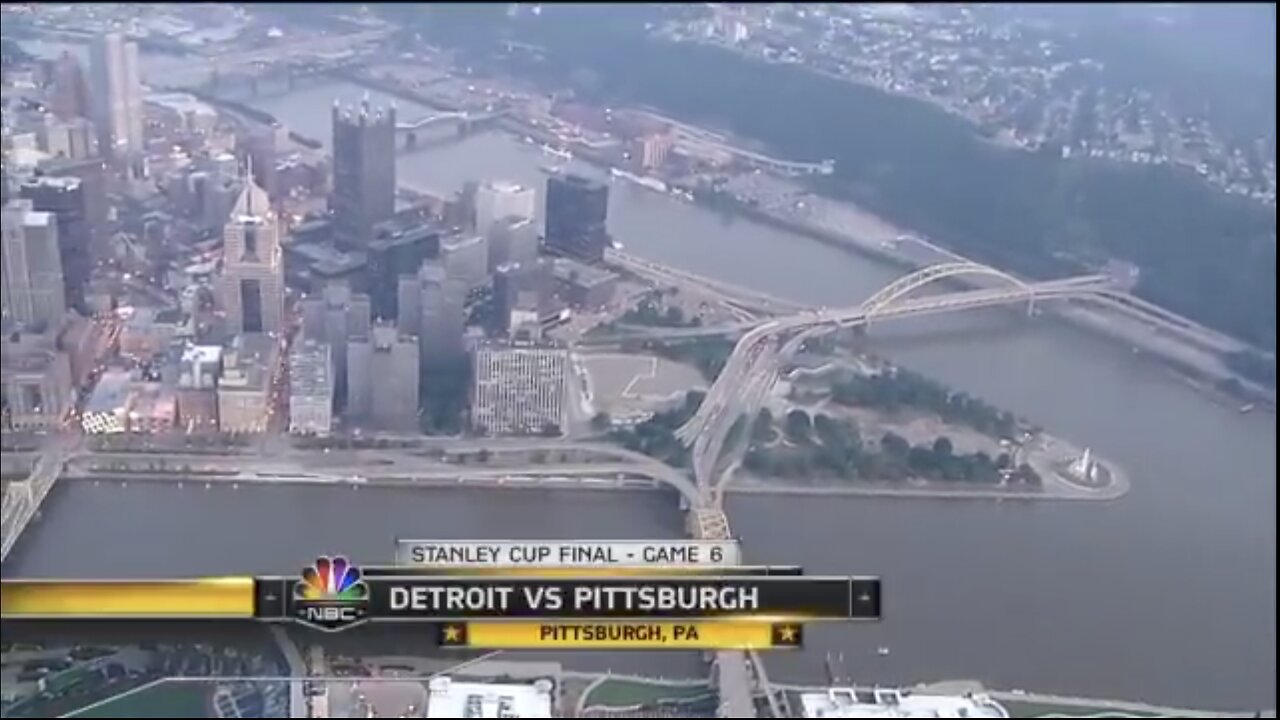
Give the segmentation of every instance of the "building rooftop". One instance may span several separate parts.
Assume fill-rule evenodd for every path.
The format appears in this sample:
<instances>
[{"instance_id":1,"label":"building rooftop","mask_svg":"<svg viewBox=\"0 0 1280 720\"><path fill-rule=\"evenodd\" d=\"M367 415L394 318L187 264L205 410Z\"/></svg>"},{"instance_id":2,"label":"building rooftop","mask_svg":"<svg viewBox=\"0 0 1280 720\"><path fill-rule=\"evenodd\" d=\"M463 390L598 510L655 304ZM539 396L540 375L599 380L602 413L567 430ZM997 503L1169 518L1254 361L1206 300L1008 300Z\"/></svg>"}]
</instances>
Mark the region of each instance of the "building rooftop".
<instances>
[{"instance_id":1,"label":"building rooftop","mask_svg":"<svg viewBox=\"0 0 1280 720\"><path fill-rule=\"evenodd\" d=\"M543 679L527 684L508 684L455 681L447 677L437 677L429 681L426 718L551 718L553 707L552 695L555 685L549 680Z\"/></svg>"},{"instance_id":2,"label":"building rooftop","mask_svg":"<svg viewBox=\"0 0 1280 720\"><path fill-rule=\"evenodd\" d=\"M301 258L310 266L312 270L323 275L334 275L356 269L366 264L367 258L365 254L360 252L344 252L327 245L315 243L294 243L285 247L286 251Z\"/></svg>"},{"instance_id":3,"label":"building rooftop","mask_svg":"<svg viewBox=\"0 0 1280 720\"><path fill-rule=\"evenodd\" d=\"M978 694L952 695L921 695L895 689L871 688L831 688L824 692L800 693L803 717L810 718L1008 718L1008 713L1004 708L986 695Z\"/></svg>"},{"instance_id":4,"label":"building rooftop","mask_svg":"<svg viewBox=\"0 0 1280 720\"><path fill-rule=\"evenodd\" d=\"M516 182L505 180L497 180L486 183L487 187L499 193L517 193L533 189L530 187Z\"/></svg>"},{"instance_id":5,"label":"building rooftop","mask_svg":"<svg viewBox=\"0 0 1280 720\"><path fill-rule=\"evenodd\" d=\"M273 353L273 340L267 336L255 334L237 335L229 347L223 351L223 372L219 384L219 389L255 391L265 390L268 378L268 369Z\"/></svg>"},{"instance_id":6,"label":"building rooftop","mask_svg":"<svg viewBox=\"0 0 1280 720\"><path fill-rule=\"evenodd\" d=\"M291 353L289 375L291 396L309 396L332 393L333 381L331 375L332 369L329 344L306 340Z\"/></svg>"},{"instance_id":7,"label":"building rooftop","mask_svg":"<svg viewBox=\"0 0 1280 720\"><path fill-rule=\"evenodd\" d=\"M174 393L159 383L134 383L130 394L129 415L130 421L147 420L153 420L157 421L172 420L176 415L177 400Z\"/></svg>"},{"instance_id":8,"label":"building rooftop","mask_svg":"<svg viewBox=\"0 0 1280 720\"><path fill-rule=\"evenodd\" d=\"M85 406L85 413L114 413L124 411L127 407L133 383L132 377L128 371L116 369L103 372Z\"/></svg>"},{"instance_id":9,"label":"building rooftop","mask_svg":"<svg viewBox=\"0 0 1280 720\"><path fill-rule=\"evenodd\" d=\"M125 323L127 329L135 331L144 331L152 329L158 325L176 325L181 323L183 318L182 310L175 308L166 308L162 309L147 307L134 308L133 312L128 318Z\"/></svg>"},{"instance_id":10,"label":"building rooftop","mask_svg":"<svg viewBox=\"0 0 1280 720\"><path fill-rule=\"evenodd\" d=\"M38 175L25 179L22 185L25 187L38 187L53 188L65 191L73 190L77 188L81 185L81 179L75 176L62 176Z\"/></svg>"},{"instance_id":11,"label":"building rooftop","mask_svg":"<svg viewBox=\"0 0 1280 720\"><path fill-rule=\"evenodd\" d=\"M567 258L555 258L552 262L552 273L557 280L568 282L587 287L593 286L616 279L617 275L610 271L583 263Z\"/></svg>"}]
</instances>

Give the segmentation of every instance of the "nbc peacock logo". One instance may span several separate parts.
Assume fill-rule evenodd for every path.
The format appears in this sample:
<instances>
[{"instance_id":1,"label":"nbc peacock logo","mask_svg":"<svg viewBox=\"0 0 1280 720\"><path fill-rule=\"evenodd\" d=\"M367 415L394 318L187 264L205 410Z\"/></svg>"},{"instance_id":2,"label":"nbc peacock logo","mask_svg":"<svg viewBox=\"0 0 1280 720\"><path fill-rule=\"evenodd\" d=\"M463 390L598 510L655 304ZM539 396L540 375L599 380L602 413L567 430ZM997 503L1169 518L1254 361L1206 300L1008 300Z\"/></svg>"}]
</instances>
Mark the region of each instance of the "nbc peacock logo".
<instances>
[{"instance_id":1,"label":"nbc peacock logo","mask_svg":"<svg viewBox=\"0 0 1280 720\"><path fill-rule=\"evenodd\" d=\"M347 628L366 619L369 591L359 569L342 556L319 556L313 565L304 569L299 580L295 582L293 594L296 617L302 622L327 631L335 631Z\"/></svg>"}]
</instances>

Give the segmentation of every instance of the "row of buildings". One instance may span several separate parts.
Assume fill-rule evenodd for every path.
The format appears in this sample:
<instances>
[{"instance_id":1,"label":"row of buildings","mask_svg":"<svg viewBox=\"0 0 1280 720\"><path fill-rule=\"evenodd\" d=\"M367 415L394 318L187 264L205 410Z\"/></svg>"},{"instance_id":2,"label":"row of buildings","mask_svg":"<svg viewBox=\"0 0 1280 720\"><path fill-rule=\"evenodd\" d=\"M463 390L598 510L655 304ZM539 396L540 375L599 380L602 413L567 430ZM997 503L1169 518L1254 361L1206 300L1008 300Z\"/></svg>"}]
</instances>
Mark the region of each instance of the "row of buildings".
<instances>
[{"instance_id":1,"label":"row of buildings","mask_svg":"<svg viewBox=\"0 0 1280 720\"><path fill-rule=\"evenodd\" d=\"M314 239L299 231L285 253L286 276L308 294L298 302L302 342L296 345L290 378L291 426L297 432L325 433L321 395L330 392L343 420L358 427L401 431L419 428L421 377L469 366L472 427L484 433L558 432L565 424L568 350L544 341L543 330L577 307L600 306L611 300L617 277L591 264L602 259L610 241L606 228L609 186L573 175L549 177L543 205L545 234L538 237L538 193L531 187L500 181L471 186L435 213L417 209L395 211L395 109L372 107L367 100L356 107L333 107L333 185L326 233L317 225Z\"/></svg>"},{"instance_id":2,"label":"row of buildings","mask_svg":"<svg viewBox=\"0 0 1280 720\"><path fill-rule=\"evenodd\" d=\"M145 124L137 46L117 34L104 34L91 41L89 73L74 56L65 53L52 64L44 118L38 130L39 150L14 135L8 111L5 124L5 171L0 181L0 328L3 332L3 363L0 378L0 407L6 427L45 428L57 426L75 408L76 386L90 378L94 359L105 341L101 329L67 311L85 309L85 294L92 267L92 249L107 231L107 159L125 162L143 150ZM43 156L38 172L19 179L10 175L10 167L24 167L27 154Z\"/></svg>"},{"instance_id":3,"label":"row of buildings","mask_svg":"<svg viewBox=\"0 0 1280 720\"><path fill-rule=\"evenodd\" d=\"M271 188L277 159L263 143L246 142L239 157L213 148L160 182L167 190L129 213L144 220L131 244L160 250L214 248L188 270L197 294L174 307L99 309L99 322L79 322L90 313L85 297L102 236L108 234L106 185L126 203L132 163L157 160L147 149L149 123L142 119L134 48L111 37L99 39L89 81L68 55L57 62L47 104L57 121L81 120L110 129L111 137L83 142L101 174L28 172L4 186L4 320L6 331L20 331L5 348L4 408L8 425L51 427L74 416L86 432L266 432L276 412L287 412L287 427L296 433L325 434L344 427L414 432L424 411L419 392L422 377L466 367L474 428L485 433L557 432L565 423L569 352L545 340L544 331L579 308L599 308L611 300L618 278L595 264L607 248L608 185L571 175L549 177L541 208L535 189L508 182L478 184L440 208L395 207L395 108L333 108L333 169L328 215L287 228ZM176 211L206 228L179 240L166 218ZM160 299L169 291L149 275L128 281ZM190 111L194 142L213 127ZM110 98L110 112L92 113L96 97ZM286 281L301 291L297 302L286 301ZM74 349L63 335L78 327Z\"/></svg>"}]
</instances>

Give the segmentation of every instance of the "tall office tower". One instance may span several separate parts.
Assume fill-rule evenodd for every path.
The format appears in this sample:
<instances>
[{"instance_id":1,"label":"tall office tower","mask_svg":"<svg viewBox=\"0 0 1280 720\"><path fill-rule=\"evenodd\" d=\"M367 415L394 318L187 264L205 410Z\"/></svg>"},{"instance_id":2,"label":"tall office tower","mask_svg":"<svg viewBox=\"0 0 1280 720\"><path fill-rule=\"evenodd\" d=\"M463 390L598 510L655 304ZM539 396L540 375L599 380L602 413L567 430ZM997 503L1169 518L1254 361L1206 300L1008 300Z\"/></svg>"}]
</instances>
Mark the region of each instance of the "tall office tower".
<instances>
[{"instance_id":1,"label":"tall office tower","mask_svg":"<svg viewBox=\"0 0 1280 720\"><path fill-rule=\"evenodd\" d=\"M523 294L533 296L540 307L542 300L550 293L551 281L549 263L542 261L503 264L495 272L493 278L493 303L494 307L492 332L502 334L509 332L511 325L511 315L519 297Z\"/></svg>"},{"instance_id":2,"label":"tall office tower","mask_svg":"<svg viewBox=\"0 0 1280 720\"><path fill-rule=\"evenodd\" d=\"M536 212L536 193L533 188L506 181L484 183L477 188L475 199L475 231L481 234L487 234L494 223L508 217L532 219Z\"/></svg>"},{"instance_id":3,"label":"tall office tower","mask_svg":"<svg viewBox=\"0 0 1280 720\"><path fill-rule=\"evenodd\" d=\"M119 33L109 33L95 37L91 48L93 117L98 133L100 154L111 159L119 159L145 150L144 131L145 121L136 42L126 42Z\"/></svg>"},{"instance_id":4,"label":"tall office tower","mask_svg":"<svg viewBox=\"0 0 1280 720\"><path fill-rule=\"evenodd\" d=\"M331 350L328 344L308 339L296 345L290 356L289 431L295 434L326 436L331 432L335 381Z\"/></svg>"},{"instance_id":5,"label":"tall office tower","mask_svg":"<svg viewBox=\"0 0 1280 720\"><path fill-rule=\"evenodd\" d=\"M507 216L496 221L490 226L487 236L489 273L493 272L502 265L513 263L532 263L537 259L538 241L536 225L532 219L515 216Z\"/></svg>"},{"instance_id":6,"label":"tall office tower","mask_svg":"<svg viewBox=\"0 0 1280 720\"><path fill-rule=\"evenodd\" d=\"M378 324L374 326L367 337L353 339L348 349L348 377L349 399L346 415L359 424L378 429L402 431L412 431L418 428L419 345L417 338L400 334L394 326Z\"/></svg>"},{"instance_id":7,"label":"tall office tower","mask_svg":"<svg viewBox=\"0 0 1280 720\"><path fill-rule=\"evenodd\" d=\"M246 176L244 187L223 230L223 264L220 293L222 306L226 313L228 331L232 333L278 333L282 331L284 318L284 285L278 223L275 214L270 209L265 191Z\"/></svg>"},{"instance_id":8,"label":"tall office tower","mask_svg":"<svg viewBox=\"0 0 1280 720\"><path fill-rule=\"evenodd\" d=\"M53 177L72 177L80 179L84 197L86 218L90 228L89 250L91 257L98 258L106 251L109 232L109 205L107 197L107 177L105 165L101 158L91 157L82 159L52 160L40 164L40 170L46 175Z\"/></svg>"},{"instance_id":9,"label":"tall office tower","mask_svg":"<svg viewBox=\"0 0 1280 720\"><path fill-rule=\"evenodd\" d=\"M385 223L375 228L375 237L367 248L366 282L373 305L374 316L379 319L394 321L400 316L397 292L400 277L415 276L425 259L438 256L440 246L439 229L433 224L423 223L407 228L387 228L391 223Z\"/></svg>"},{"instance_id":10,"label":"tall office tower","mask_svg":"<svg viewBox=\"0 0 1280 720\"><path fill-rule=\"evenodd\" d=\"M591 262L601 260L610 242L606 227L608 200L608 185L575 174L567 174L548 178L545 206L545 233L547 249L551 252Z\"/></svg>"},{"instance_id":11,"label":"tall office tower","mask_svg":"<svg viewBox=\"0 0 1280 720\"><path fill-rule=\"evenodd\" d=\"M85 293L92 266L90 248L94 245L85 190L81 180L75 177L37 176L24 183L19 189L20 196L31 201L35 210L54 214L57 230L58 248L63 277L64 298L67 305L82 311L86 310Z\"/></svg>"},{"instance_id":12,"label":"tall office tower","mask_svg":"<svg viewBox=\"0 0 1280 720\"><path fill-rule=\"evenodd\" d=\"M418 274L399 276L397 284L397 299L398 312L396 318L396 326L401 333L421 337L422 323L422 283Z\"/></svg>"},{"instance_id":13,"label":"tall office tower","mask_svg":"<svg viewBox=\"0 0 1280 720\"><path fill-rule=\"evenodd\" d=\"M339 409L347 405L347 348L352 339L369 336L371 325L371 302L369 296L352 292L346 284L337 283L326 286L319 294L306 298L300 302L304 338L329 344L334 367L335 387L335 399Z\"/></svg>"},{"instance_id":14,"label":"tall office tower","mask_svg":"<svg viewBox=\"0 0 1280 720\"><path fill-rule=\"evenodd\" d=\"M65 50L55 63L52 82L52 90L49 109L60 119L65 121L77 118L88 118L90 114L89 91L83 67L77 58Z\"/></svg>"},{"instance_id":15,"label":"tall office tower","mask_svg":"<svg viewBox=\"0 0 1280 720\"><path fill-rule=\"evenodd\" d=\"M333 149L333 181L330 202L336 239L343 248L364 250L374 237L374 225L393 217L395 210L396 170L395 125L395 107L373 110L366 98L358 109L342 109L335 103L332 113Z\"/></svg>"},{"instance_id":16,"label":"tall office tower","mask_svg":"<svg viewBox=\"0 0 1280 720\"><path fill-rule=\"evenodd\" d=\"M478 432L495 435L561 433L566 423L568 354L566 349L544 346L522 346L493 344L477 348L472 393L472 422Z\"/></svg>"},{"instance_id":17,"label":"tall office tower","mask_svg":"<svg viewBox=\"0 0 1280 720\"><path fill-rule=\"evenodd\" d=\"M56 331L65 316L66 310L63 276L59 251L56 220L52 213L36 211L28 199L13 199L8 202L0 213L0 227L2 231L0 282L0 308L4 317L31 327L42 327Z\"/></svg>"},{"instance_id":18,"label":"tall office tower","mask_svg":"<svg viewBox=\"0 0 1280 720\"><path fill-rule=\"evenodd\" d=\"M284 127L254 126L244 135L239 137L239 155L252 159L253 180L264 189L272 202L279 201L281 194L279 180L277 176L277 163L280 151L287 143L287 131Z\"/></svg>"},{"instance_id":19,"label":"tall office tower","mask_svg":"<svg viewBox=\"0 0 1280 720\"><path fill-rule=\"evenodd\" d=\"M487 240L486 236L462 233L442 238L440 242L440 259L449 277L463 283L468 292L483 286L488 282L488 259Z\"/></svg>"},{"instance_id":20,"label":"tall office tower","mask_svg":"<svg viewBox=\"0 0 1280 720\"><path fill-rule=\"evenodd\" d=\"M440 264L424 263L418 275L420 294L421 320L419 325L422 361L425 367L432 367L447 363L461 356L465 351L463 344L466 320L466 285L450 276Z\"/></svg>"}]
</instances>

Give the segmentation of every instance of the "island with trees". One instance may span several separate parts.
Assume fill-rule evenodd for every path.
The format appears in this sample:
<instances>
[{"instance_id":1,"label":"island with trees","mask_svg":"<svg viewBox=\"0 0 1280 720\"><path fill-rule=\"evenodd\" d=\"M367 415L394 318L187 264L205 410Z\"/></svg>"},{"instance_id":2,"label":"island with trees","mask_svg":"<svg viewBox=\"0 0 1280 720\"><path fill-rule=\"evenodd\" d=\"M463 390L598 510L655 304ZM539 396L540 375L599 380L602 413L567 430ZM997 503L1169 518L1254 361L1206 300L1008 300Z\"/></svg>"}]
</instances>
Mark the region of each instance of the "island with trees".
<instances>
[{"instance_id":1,"label":"island with trees","mask_svg":"<svg viewBox=\"0 0 1280 720\"><path fill-rule=\"evenodd\" d=\"M947 435L940 435L931 442L912 443L894 431L886 431L876 439L864 438L856 421L794 407L779 419L766 407L760 411L751 426L750 444L743 460L743 467L752 474L787 479L898 482L913 480L956 482L1033 488L1042 485L1041 475L1028 463L1015 461L1013 452L1003 451L994 456L985 451L959 452Z\"/></svg>"},{"instance_id":2,"label":"island with trees","mask_svg":"<svg viewBox=\"0 0 1280 720\"><path fill-rule=\"evenodd\" d=\"M741 418L742 429L726 445L740 454L744 485L778 491L815 489L897 494L908 493L972 496L1058 497L1112 499L1127 490L1125 475L1114 466L977 397L950 388L921 374L863 355L835 359L828 355L820 368L795 367L786 372L772 400L752 418Z\"/></svg>"}]
</instances>

